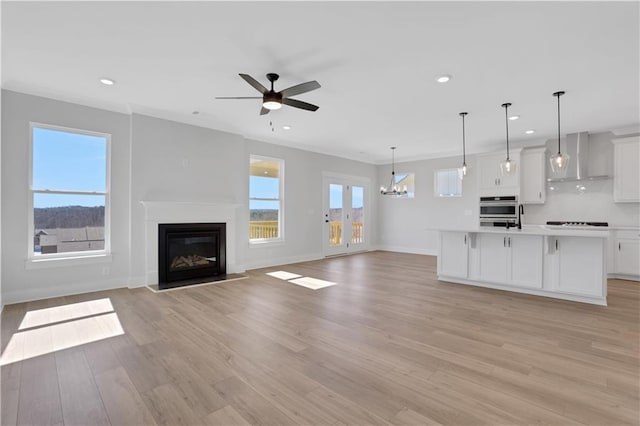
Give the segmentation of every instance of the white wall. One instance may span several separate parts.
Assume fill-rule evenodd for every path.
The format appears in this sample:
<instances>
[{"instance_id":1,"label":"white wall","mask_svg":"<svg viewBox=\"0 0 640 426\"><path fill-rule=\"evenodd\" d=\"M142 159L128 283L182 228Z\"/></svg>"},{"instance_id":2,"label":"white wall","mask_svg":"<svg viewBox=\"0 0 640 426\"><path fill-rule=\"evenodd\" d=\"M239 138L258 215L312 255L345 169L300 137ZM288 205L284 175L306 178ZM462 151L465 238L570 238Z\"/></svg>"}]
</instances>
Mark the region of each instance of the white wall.
<instances>
[{"instance_id":1,"label":"white wall","mask_svg":"<svg viewBox=\"0 0 640 426\"><path fill-rule=\"evenodd\" d=\"M415 198L397 198L379 195L377 197L379 228L379 247L386 250L427 254L436 254L438 245L436 228L475 227L478 222L478 198L476 160L475 156L467 156L466 162L471 167L463 182L463 197L434 197L434 170L461 167L462 160L461 156L447 158L398 163L395 167L396 174L415 172ZM378 179L378 187L388 184L391 172L391 166L380 166L377 171Z\"/></svg>"},{"instance_id":2,"label":"white wall","mask_svg":"<svg viewBox=\"0 0 640 426\"><path fill-rule=\"evenodd\" d=\"M122 287L128 285L130 252L129 223L130 202L129 185L129 117L126 115L4 90L2 96L2 224L2 298L5 303L49 297L73 293L94 291L107 288ZM28 211L29 125L30 121L112 134L111 144L112 166L111 181L111 232L112 262L108 264L96 264L38 269L26 269L28 232L27 219L32 212Z\"/></svg>"},{"instance_id":3,"label":"white wall","mask_svg":"<svg viewBox=\"0 0 640 426\"><path fill-rule=\"evenodd\" d=\"M439 198L433 196L433 176L436 169L459 167L462 158L456 157L401 163L396 163L396 173L416 172L416 199L407 199L378 196L379 237L381 249L415 253L436 254L438 245L437 234L429 228L473 228L477 226L479 197L476 164L476 158L467 156L467 162L472 167L463 182L463 196L459 198ZM613 203L613 179L600 181L584 182L588 190L581 195L575 190L576 182L555 184L556 190L547 192L547 203L539 205L526 205L523 223L528 224L544 224L549 220L606 221L613 226L640 226L640 203ZM613 178L613 146L610 140L615 137L611 132L590 134L589 174L594 175L608 175ZM391 166L380 166L378 170L378 186L388 184ZM557 143L550 139L547 143L548 152L555 152Z\"/></svg>"},{"instance_id":4,"label":"white wall","mask_svg":"<svg viewBox=\"0 0 640 426\"><path fill-rule=\"evenodd\" d=\"M246 139L242 136L137 114L127 115L3 90L2 105L2 237L2 301L8 303L118 287L145 285L150 272L144 267L148 258L148 224L141 201L183 202L227 205L235 208L235 266L237 270L322 257L322 173L326 171L368 178L375 189L375 166L368 164ZM108 264L95 264L38 269L26 269L28 229L28 167L29 121L108 133L112 135L111 212L112 262ZM284 243L250 248L248 241L248 174L250 153L285 159L285 239ZM373 210L368 217L373 225L371 234L375 236L376 216Z\"/></svg>"},{"instance_id":5,"label":"white wall","mask_svg":"<svg viewBox=\"0 0 640 426\"><path fill-rule=\"evenodd\" d=\"M554 190L547 189L547 196L545 205L526 205L525 210L525 224L544 224L549 220L596 221L607 221L612 226L640 226L640 203L613 203L613 145L610 140L617 137L610 132L589 134L589 156L588 171L591 176L608 175L612 179L597 181L584 181L580 183L586 186L586 191L581 194L576 189L577 182L553 183ZM546 144L548 153L554 153L557 149L557 141L549 140Z\"/></svg>"},{"instance_id":6,"label":"white wall","mask_svg":"<svg viewBox=\"0 0 640 426\"><path fill-rule=\"evenodd\" d=\"M1 110L2 118L1 168L0 173L2 220L0 225L2 266L0 281L2 302L7 303L117 287L144 285L146 281L145 211L140 201L155 201L217 203L234 206L236 216L235 253L236 267L240 269L275 265L323 257L323 221L322 188L323 172L360 177L370 179L370 224L371 248L430 254L437 252L437 228L476 227L478 218L478 200L476 158L470 155L466 161L471 167L463 183L463 196L458 198L440 198L433 195L434 170L459 167L462 158L456 157L400 163L396 164L396 173L415 172L416 194L414 199L399 199L378 195L377 188L389 182L390 165L378 166L247 139L242 136L136 114L128 115L3 90ZM26 269L28 200L28 150L30 121L109 133L112 137L112 263L39 269ZM273 245L250 246L248 242L248 174L250 154L285 159L285 242ZM568 189L547 194L547 204L526 207L525 223L543 223L547 220L607 220L613 225L639 225L639 204L615 204L612 199L612 180L589 183L587 194L579 195ZM591 173L612 175L611 133L591 135Z\"/></svg>"},{"instance_id":7,"label":"white wall","mask_svg":"<svg viewBox=\"0 0 640 426\"><path fill-rule=\"evenodd\" d=\"M187 202L195 203L246 204L246 177L244 172L245 156L245 142L242 136L137 114L132 114L132 201L131 205L132 229L132 269L131 273L133 286L147 284L145 266L146 243L151 240L145 235L145 211L141 201Z\"/></svg>"},{"instance_id":8,"label":"white wall","mask_svg":"<svg viewBox=\"0 0 640 426\"><path fill-rule=\"evenodd\" d=\"M275 245L248 245L248 226L244 230L245 234L241 236L245 252L246 264L249 269L269 265L290 263L323 257L322 231L325 225L322 198L323 172L327 172L370 179L370 201L371 211L365 214L372 225L374 239L371 243L373 248L377 243L375 239L377 219L375 210L376 188L375 165L358 162L337 157L290 148L247 139L246 159L243 169L245 197L248 201L248 191L249 155L259 155L284 159L285 195L284 205L285 227L284 231L285 243ZM240 223L248 223L248 206L242 210L244 215Z\"/></svg>"}]
</instances>

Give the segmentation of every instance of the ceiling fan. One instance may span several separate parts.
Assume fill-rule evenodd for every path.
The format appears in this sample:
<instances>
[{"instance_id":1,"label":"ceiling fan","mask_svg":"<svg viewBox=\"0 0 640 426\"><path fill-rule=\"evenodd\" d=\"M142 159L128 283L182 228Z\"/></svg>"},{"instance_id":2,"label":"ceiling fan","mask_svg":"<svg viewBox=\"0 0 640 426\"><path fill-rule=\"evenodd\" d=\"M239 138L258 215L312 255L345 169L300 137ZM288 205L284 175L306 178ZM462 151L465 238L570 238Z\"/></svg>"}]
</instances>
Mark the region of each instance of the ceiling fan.
<instances>
[{"instance_id":1,"label":"ceiling fan","mask_svg":"<svg viewBox=\"0 0 640 426\"><path fill-rule=\"evenodd\" d=\"M276 110L281 108L283 104L297 108L312 111L316 111L319 107L313 104L290 98L293 96L308 92L320 88L320 84L315 80L293 86L278 92L274 91L274 82L279 79L279 75L275 73L270 73L266 74L267 79L271 82L271 87L269 90L259 82L249 75L240 73L240 77L261 93L263 97L216 97L216 99L263 99L260 115L268 114L272 110Z\"/></svg>"}]
</instances>

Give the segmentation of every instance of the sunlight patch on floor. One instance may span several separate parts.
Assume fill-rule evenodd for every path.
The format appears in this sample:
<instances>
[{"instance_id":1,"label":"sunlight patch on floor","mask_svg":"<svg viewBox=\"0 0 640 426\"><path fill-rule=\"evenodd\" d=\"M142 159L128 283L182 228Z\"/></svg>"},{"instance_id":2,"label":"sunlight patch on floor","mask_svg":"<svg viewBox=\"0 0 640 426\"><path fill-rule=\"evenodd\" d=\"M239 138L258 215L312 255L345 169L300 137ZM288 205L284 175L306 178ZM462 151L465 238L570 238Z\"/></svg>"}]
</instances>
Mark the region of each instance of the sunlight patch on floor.
<instances>
[{"instance_id":1,"label":"sunlight patch on floor","mask_svg":"<svg viewBox=\"0 0 640 426\"><path fill-rule=\"evenodd\" d=\"M107 298L73 304L31 311L27 312L17 332L12 335L5 349L0 357L0 366L2 366L77 346L125 334L117 314L112 307L111 300Z\"/></svg>"},{"instance_id":2,"label":"sunlight patch on floor","mask_svg":"<svg viewBox=\"0 0 640 426\"><path fill-rule=\"evenodd\" d=\"M337 283L313 278L309 277L304 277L302 278L295 279L288 281L291 283L308 288L315 290L335 285L337 285Z\"/></svg>"},{"instance_id":3,"label":"sunlight patch on floor","mask_svg":"<svg viewBox=\"0 0 640 426\"><path fill-rule=\"evenodd\" d=\"M302 277L302 275L292 273L284 271L277 271L273 272L270 272L266 273L266 275L283 280L289 280Z\"/></svg>"},{"instance_id":4,"label":"sunlight patch on floor","mask_svg":"<svg viewBox=\"0 0 640 426\"><path fill-rule=\"evenodd\" d=\"M29 311L25 315L19 327L20 330L66 321L74 319L86 317L114 311L114 309L109 298L105 298L47 308Z\"/></svg>"}]
</instances>

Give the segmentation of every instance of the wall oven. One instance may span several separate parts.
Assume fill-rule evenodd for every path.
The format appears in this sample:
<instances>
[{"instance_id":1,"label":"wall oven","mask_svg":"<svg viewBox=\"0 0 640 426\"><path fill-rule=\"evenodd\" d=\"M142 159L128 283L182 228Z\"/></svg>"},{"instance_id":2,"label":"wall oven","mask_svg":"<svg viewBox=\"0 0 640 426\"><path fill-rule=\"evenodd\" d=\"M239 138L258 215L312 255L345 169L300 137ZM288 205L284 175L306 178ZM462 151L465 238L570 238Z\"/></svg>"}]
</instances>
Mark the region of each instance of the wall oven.
<instances>
[{"instance_id":1,"label":"wall oven","mask_svg":"<svg viewBox=\"0 0 640 426\"><path fill-rule=\"evenodd\" d=\"M518 205L517 196L487 196L483 197L480 197L480 226L487 227L511 227L517 225Z\"/></svg>"}]
</instances>

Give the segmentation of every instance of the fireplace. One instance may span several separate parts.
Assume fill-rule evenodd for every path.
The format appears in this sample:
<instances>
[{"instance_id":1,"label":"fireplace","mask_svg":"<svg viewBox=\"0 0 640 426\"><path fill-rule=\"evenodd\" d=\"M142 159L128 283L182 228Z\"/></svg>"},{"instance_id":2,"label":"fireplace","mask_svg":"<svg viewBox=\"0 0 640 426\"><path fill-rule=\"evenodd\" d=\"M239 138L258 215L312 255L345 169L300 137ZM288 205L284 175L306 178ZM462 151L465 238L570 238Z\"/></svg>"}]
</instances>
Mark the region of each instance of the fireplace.
<instances>
[{"instance_id":1,"label":"fireplace","mask_svg":"<svg viewBox=\"0 0 640 426\"><path fill-rule=\"evenodd\" d=\"M226 272L226 223L188 223L184 224L158 224L158 243L159 289L163 289L224 279Z\"/></svg>"}]
</instances>

